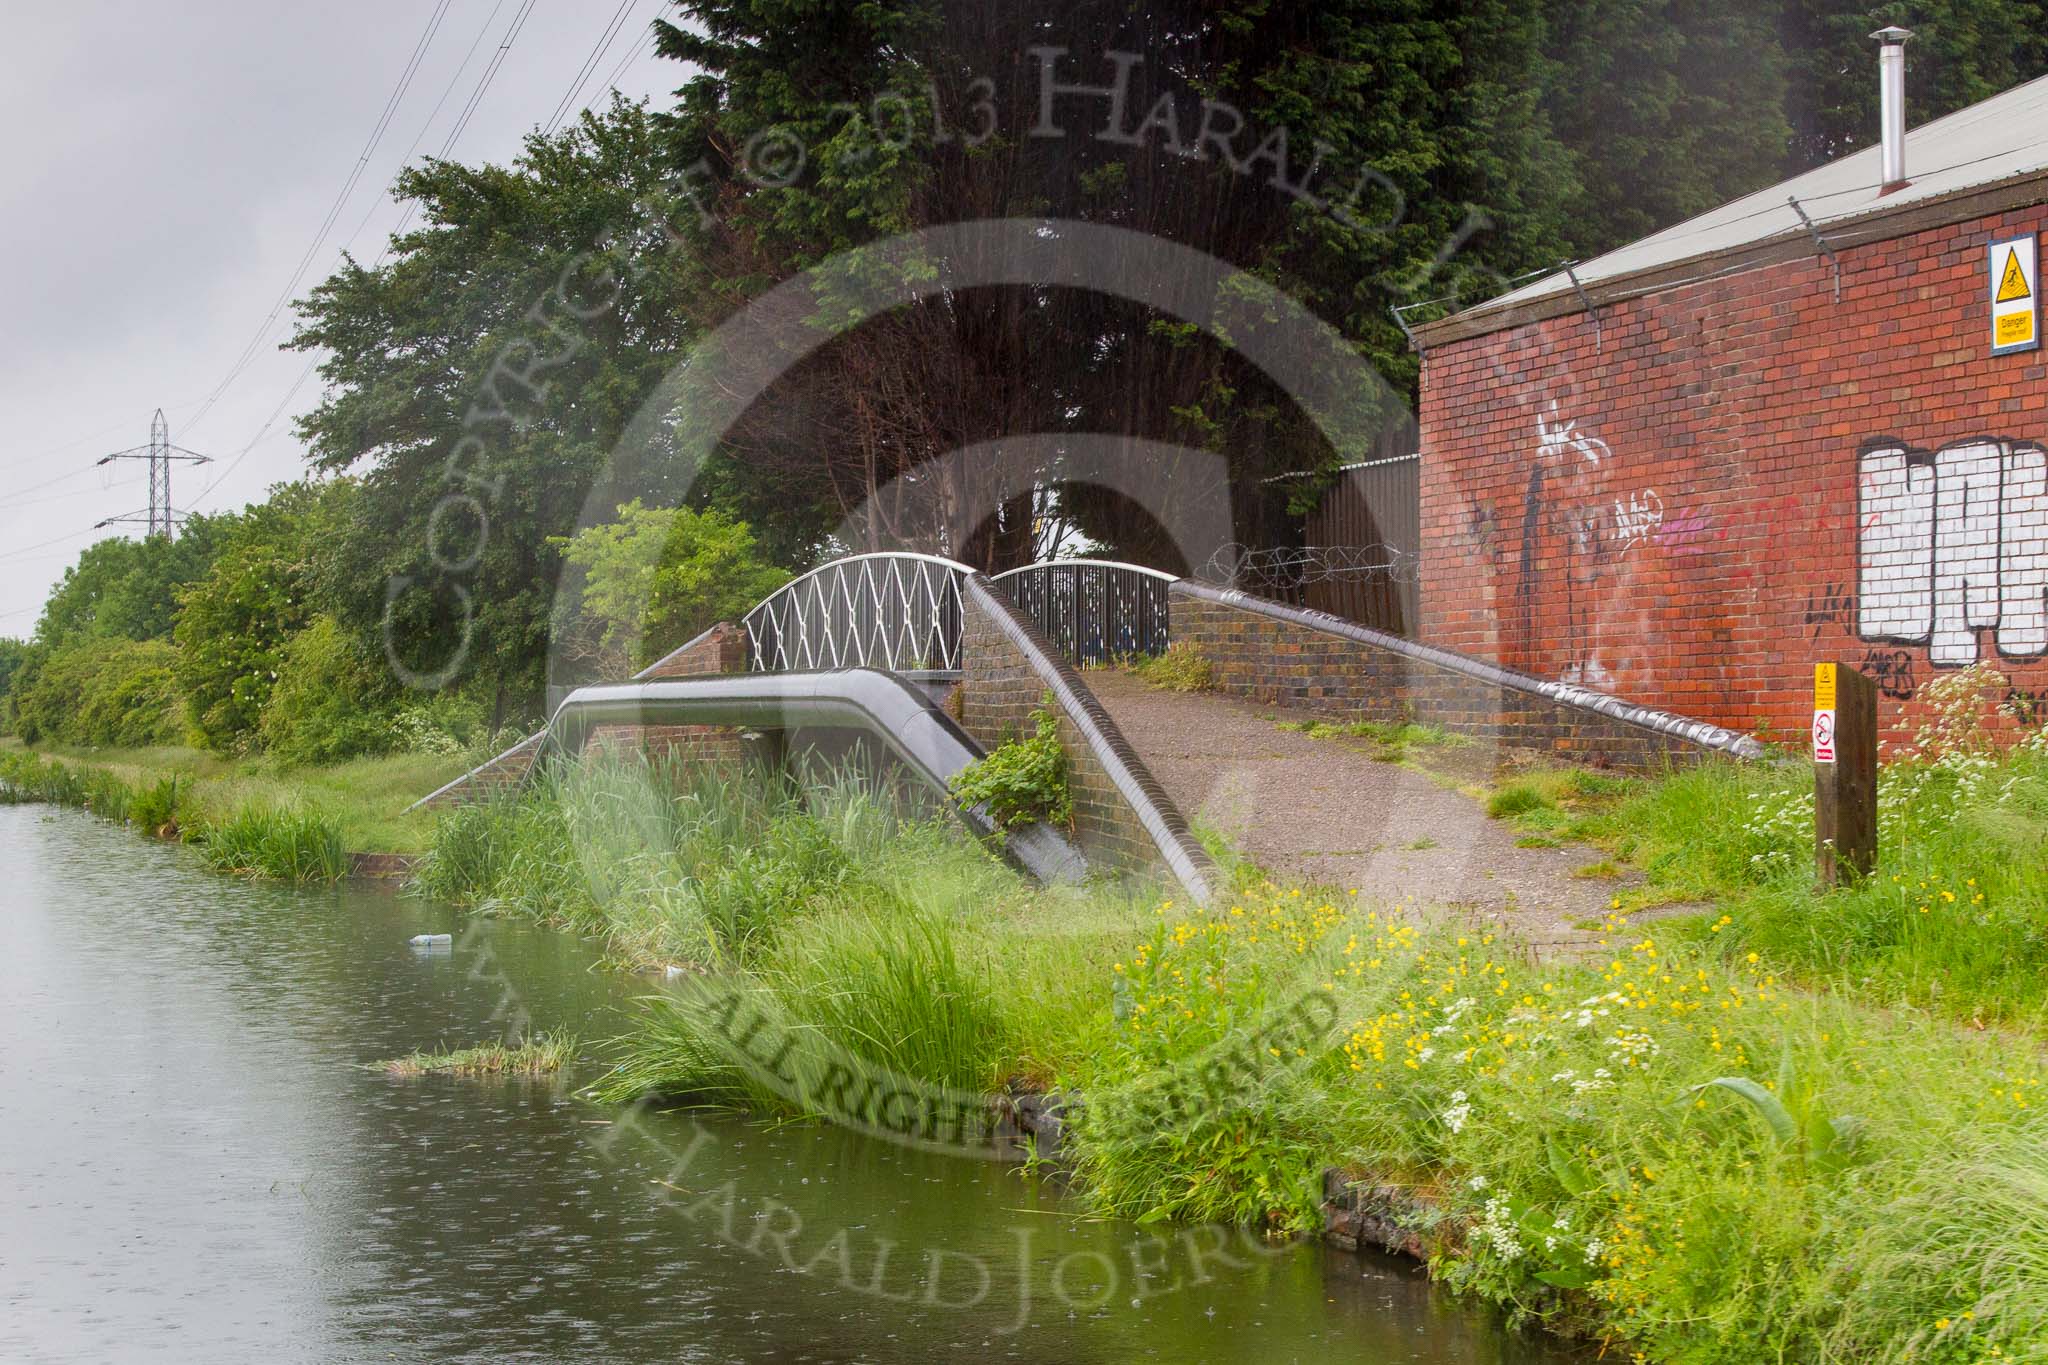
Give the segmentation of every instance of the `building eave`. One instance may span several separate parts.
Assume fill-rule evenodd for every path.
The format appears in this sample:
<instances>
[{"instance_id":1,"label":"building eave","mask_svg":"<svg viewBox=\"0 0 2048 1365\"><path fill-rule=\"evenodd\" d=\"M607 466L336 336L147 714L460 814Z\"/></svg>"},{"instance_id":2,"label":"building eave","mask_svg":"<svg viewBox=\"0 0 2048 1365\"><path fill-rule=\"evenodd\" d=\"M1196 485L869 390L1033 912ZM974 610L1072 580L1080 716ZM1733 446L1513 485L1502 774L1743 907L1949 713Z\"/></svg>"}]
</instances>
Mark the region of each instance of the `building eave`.
<instances>
[{"instance_id":1,"label":"building eave","mask_svg":"<svg viewBox=\"0 0 2048 1365\"><path fill-rule=\"evenodd\" d=\"M1797 225L1771 236L1629 273L1584 282L1585 301L1570 288L1506 305L1481 305L1412 329L1418 349L1423 351L1586 311L1586 302L1597 308L1747 271L1819 256L1812 236ZM2037 169L1936 197L1905 202L1821 224L1820 234L1837 251L1976 220L2048 202L2048 169Z\"/></svg>"}]
</instances>

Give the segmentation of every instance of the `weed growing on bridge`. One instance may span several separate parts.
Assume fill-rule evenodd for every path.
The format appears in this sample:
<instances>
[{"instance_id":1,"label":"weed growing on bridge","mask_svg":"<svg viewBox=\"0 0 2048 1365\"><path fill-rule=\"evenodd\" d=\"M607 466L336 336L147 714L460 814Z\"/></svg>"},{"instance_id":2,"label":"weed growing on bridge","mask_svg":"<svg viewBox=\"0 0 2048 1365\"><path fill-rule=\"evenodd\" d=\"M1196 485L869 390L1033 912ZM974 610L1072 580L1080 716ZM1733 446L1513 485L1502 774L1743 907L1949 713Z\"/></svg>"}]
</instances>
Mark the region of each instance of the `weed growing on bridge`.
<instances>
[{"instance_id":1,"label":"weed growing on bridge","mask_svg":"<svg viewBox=\"0 0 2048 1365\"><path fill-rule=\"evenodd\" d=\"M1009 739L958 772L952 782L952 794L967 807L982 807L1000 831L1034 823L1070 826L1074 817L1067 760L1057 732L1058 717L1048 694L1045 706L1031 713L1035 731L1029 736Z\"/></svg>"},{"instance_id":2,"label":"weed growing on bridge","mask_svg":"<svg viewBox=\"0 0 2048 1365\"><path fill-rule=\"evenodd\" d=\"M1214 688L1214 671L1212 661L1192 641L1174 641L1159 655L1135 659L1128 664L1130 671L1147 683L1163 690L1180 693L1206 692Z\"/></svg>"}]
</instances>

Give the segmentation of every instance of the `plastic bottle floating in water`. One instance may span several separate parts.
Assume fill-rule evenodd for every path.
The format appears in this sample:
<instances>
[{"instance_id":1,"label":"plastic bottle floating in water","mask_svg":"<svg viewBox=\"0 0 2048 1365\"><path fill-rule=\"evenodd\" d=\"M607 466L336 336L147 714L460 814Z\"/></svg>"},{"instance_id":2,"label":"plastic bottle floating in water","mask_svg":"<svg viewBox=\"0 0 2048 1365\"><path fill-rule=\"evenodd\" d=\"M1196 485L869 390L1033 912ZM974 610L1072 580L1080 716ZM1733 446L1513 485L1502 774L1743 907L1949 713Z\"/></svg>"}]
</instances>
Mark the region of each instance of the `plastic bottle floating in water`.
<instances>
[{"instance_id":1,"label":"plastic bottle floating in water","mask_svg":"<svg viewBox=\"0 0 2048 1365\"><path fill-rule=\"evenodd\" d=\"M442 934L420 934L413 937L409 941L410 946L423 949L452 948L452 934L440 933Z\"/></svg>"}]
</instances>

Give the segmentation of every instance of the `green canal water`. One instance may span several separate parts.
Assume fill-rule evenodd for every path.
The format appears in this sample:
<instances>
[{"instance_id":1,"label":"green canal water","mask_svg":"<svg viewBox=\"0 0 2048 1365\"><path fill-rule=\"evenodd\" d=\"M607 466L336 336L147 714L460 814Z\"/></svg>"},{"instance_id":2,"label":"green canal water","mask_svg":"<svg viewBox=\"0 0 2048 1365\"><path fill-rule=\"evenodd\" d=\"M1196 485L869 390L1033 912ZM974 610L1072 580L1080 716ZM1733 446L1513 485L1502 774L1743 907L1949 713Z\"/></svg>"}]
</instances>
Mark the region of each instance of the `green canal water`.
<instances>
[{"instance_id":1,"label":"green canal water","mask_svg":"<svg viewBox=\"0 0 2048 1365\"><path fill-rule=\"evenodd\" d=\"M918 1152L830 1129L667 1114L623 1115L577 1098L596 1061L558 1083L399 1080L358 1065L433 1045L463 1046L522 1028L569 1030L592 1042L620 1032L621 1011L655 985L609 972L574 938L369 889L277 889L209 875L189 855L72 811L0 806L0 1361L611 1361L1334 1361L1549 1365L1572 1358L1446 1299L1403 1263L1305 1244L1263 1248L1221 1229L1159 1231L1087 1219L1057 1184L996 1163ZM406 941L429 931L455 935L454 950L425 955Z\"/></svg>"}]
</instances>

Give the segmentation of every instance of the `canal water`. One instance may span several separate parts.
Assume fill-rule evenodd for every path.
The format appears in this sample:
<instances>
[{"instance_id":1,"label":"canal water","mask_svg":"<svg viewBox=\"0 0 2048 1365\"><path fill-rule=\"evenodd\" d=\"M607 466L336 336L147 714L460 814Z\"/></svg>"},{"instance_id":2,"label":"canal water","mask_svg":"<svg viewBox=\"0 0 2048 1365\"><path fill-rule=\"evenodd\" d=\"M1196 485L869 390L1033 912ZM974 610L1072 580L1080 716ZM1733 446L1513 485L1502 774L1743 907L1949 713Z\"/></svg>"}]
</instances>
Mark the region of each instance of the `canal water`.
<instances>
[{"instance_id":1,"label":"canal water","mask_svg":"<svg viewBox=\"0 0 2048 1365\"><path fill-rule=\"evenodd\" d=\"M1160 1230L1089 1220L1054 1182L996 1164L908 1150L827 1128L609 1110L577 1097L646 980L607 972L585 942L374 890L265 888L205 873L189 855L72 811L0 806L0 1351L0 1361L954 1361L1348 1361L1548 1365L1568 1358L1436 1293L1406 1264L1304 1244L1270 1249L1218 1229ZM521 1028L571 1030L587 1042L575 1075L547 1083L395 1078L362 1066L425 1046L465 1046ZM423 955L406 940L437 931L455 935L453 950Z\"/></svg>"}]
</instances>

